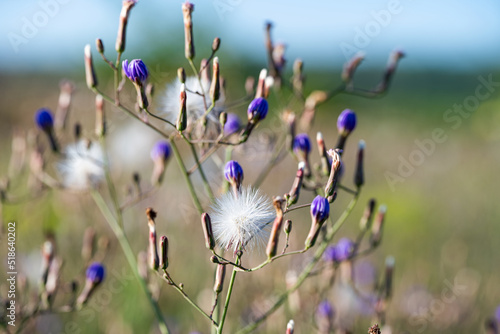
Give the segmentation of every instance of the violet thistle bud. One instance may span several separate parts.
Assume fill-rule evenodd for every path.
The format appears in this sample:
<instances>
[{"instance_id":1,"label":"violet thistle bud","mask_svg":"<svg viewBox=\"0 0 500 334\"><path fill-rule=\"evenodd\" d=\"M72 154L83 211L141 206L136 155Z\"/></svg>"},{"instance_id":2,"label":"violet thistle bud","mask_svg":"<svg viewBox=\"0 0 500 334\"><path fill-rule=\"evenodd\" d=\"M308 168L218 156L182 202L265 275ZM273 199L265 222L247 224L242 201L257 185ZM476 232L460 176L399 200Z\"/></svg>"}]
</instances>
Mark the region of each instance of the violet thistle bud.
<instances>
[{"instance_id":1,"label":"violet thistle bud","mask_svg":"<svg viewBox=\"0 0 500 334\"><path fill-rule=\"evenodd\" d=\"M216 294L218 294L223 291L223 286L225 275L226 270L226 266L227 265L219 264L218 263L215 278L215 280L213 289Z\"/></svg>"},{"instance_id":2,"label":"violet thistle bud","mask_svg":"<svg viewBox=\"0 0 500 334\"><path fill-rule=\"evenodd\" d=\"M363 230L368 229L372 226L371 225L373 219L375 206L376 202L375 199L370 199L365 209L362 217L360 221L360 229Z\"/></svg>"},{"instance_id":3,"label":"violet thistle bud","mask_svg":"<svg viewBox=\"0 0 500 334\"><path fill-rule=\"evenodd\" d=\"M364 175L363 164L364 156L365 142L362 140L360 140L358 148L358 152L356 164L356 170L354 178L354 183L358 189L359 188L364 184Z\"/></svg>"},{"instance_id":4,"label":"violet thistle bud","mask_svg":"<svg viewBox=\"0 0 500 334\"><path fill-rule=\"evenodd\" d=\"M88 88L91 89L95 88L97 85L97 81L94 68L91 51L91 48L89 44L87 44L84 49L84 61L85 65L86 81Z\"/></svg>"},{"instance_id":5,"label":"violet thistle bud","mask_svg":"<svg viewBox=\"0 0 500 334\"><path fill-rule=\"evenodd\" d=\"M166 270L167 269L169 264L168 257L168 245L169 247L168 238L165 236L161 236L160 241L160 261L159 266L162 270Z\"/></svg>"},{"instance_id":6,"label":"violet thistle bud","mask_svg":"<svg viewBox=\"0 0 500 334\"><path fill-rule=\"evenodd\" d=\"M83 290L77 300L77 305L81 306L81 305L85 304L95 289L97 287L101 284L105 277L105 269L103 265L98 262L94 262L87 268L86 273L86 281Z\"/></svg>"},{"instance_id":7,"label":"violet thistle bud","mask_svg":"<svg viewBox=\"0 0 500 334\"><path fill-rule=\"evenodd\" d=\"M343 80L346 84L350 84L352 82L355 71L364 59L364 53L362 52L358 52L344 65L343 70L341 76L342 82Z\"/></svg>"},{"instance_id":8,"label":"violet thistle bud","mask_svg":"<svg viewBox=\"0 0 500 334\"><path fill-rule=\"evenodd\" d=\"M153 185L158 185L162 182L167 162L171 154L171 149L169 143L166 141L161 140L156 143L152 149L150 154L153 161L154 165L151 181Z\"/></svg>"},{"instance_id":9,"label":"violet thistle bud","mask_svg":"<svg viewBox=\"0 0 500 334\"><path fill-rule=\"evenodd\" d=\"M95 231L92 227L88 227L85 231L84 234L82 248L81 254L83 261L87 263L92 257L94 252L95 246L95 241L96 237L95 235Z\"/></svg>"},{"instance_id":10,"label":"violet thistle bud","mask_svg":"<svg viewBox=\"0 0 500 334\"><path fill-rule=\"evenodd\" d=\"M261 97L254 99L249 105L247 112L248 120L249 122L255 124L261 120L263 120L266 116L268 112L268 104L267 100Z\"/></svg>"},{"instance_id":11,"label":"violet thistle bud","mask_svg":"<svg viewBox=\"0 0 500 334\"><path fill-rule=\"evenodd\" d=\"M336 245L329 245L325 250L322 256L322 259L326 262L330 263L337 262L336 247Z\"/></svg>"},{"instance_id":12,"label":"violet thistle bud","mask_svg":"<svg viewBox=\"0 0 500 334\"><path fill-rule=\"evenodd\" d=\"M273 204L275 208L276 212L276 216L274 220L271 232L267 246L266 253L269 259L275 256L277 252L278 243L279 239L279 234L283 221L283 212L282 205L284 201L281 197L278 197L273 200Z\"/></svg>"},{"instance_id":13,"label":"violet thistle bud","mask_svg":"<svg viewBox=\"0 0 500 334\"><path fill-rule=\"evenodd\" d=\"M203 213L201 217L202 228L203 230L206 248L210 250L213 250L215 246L215 240L213 234L211 221L210 217L208 213Z\"/></svg>"},{"instance_id":14,"label":"violet thistle bud","mask_svg":"<svg viewBox=\"0 0 500 334\"><path fill-rule=\"evenodd\" d=\"M311 210L310 208L312 222L310 230L305 242L306 250L314 245L319 234L321 228L324 222L329 217L330 207L329 203L327 199L318 195L311 204Z\"/></svg>"},{"instance_id":15,"label":"violet thistle bud","mask_svg":"<svg viewBox=\"0 0 500 334\"><path fill-rule=\"evenodd\" d=\"M51 148L53 152L58 152L59 148L54 132L54 119L52 114L50 110L43 108L37 111L35 115L35 122L38 127L46 134L49 140Z\"/></svg>"},{"instance_id":16,"label":"violet thistle bud","mask_svg":"<svg viewBox=\"0 0 500 334\"><path fill-rule=\"evenodd\" d=\"M381 205L376 216L372 226L372 229L370 237L370 241L371 247L375 247L379 245L382 239L383 225L386 213L387 208L385 205Z\"/></svg>"},{"instance_id":17,"label":"violet thistle bud","mask_svg":"<svg viewBox=\"0 0 500 334\"><path fill-rule=\"evenodd\" d=\"M294 334L294 320L290 320L287 325L286 334Z\"/></svg>"},{"instance_id":18,"label":"violet thistle bud","mask_svg":"<svg viewBox=\"0 0 500 334\"><path fill-rule=\"evenodd\" d=\"M304 171L306 166L304 162L300 162L298 165L298 168L294 182L291 189L289 193L289 196L287 200L287 207L289 207L297 202L299 198L300 192L302 185L304 175Z\"/></svg>"},{"instance_id":19,"label":"violet thistle bud","mask_svg":"<svg viewBox=\"0 0 500 334\"><path fill-rule=\"evenodd\" d=\"M215 37L212 44L212 52L216 53L215 52L219 49L221 41L219 37Z\"/></svg>"},{"instance_id":20,"label":"violet thistle bud","mask_svg":"<svg viewBox=\"0 0 500 334\"><path fill-rule=\"evenodd\" d=\"M338 242L335 247L335 260L338 262L349 260L354 254L355 249L355 245L353 241L348 238L341 238Z\"/></svg>"},{"instance_id":21,"label":"violet thistle bud","mask_svg":"<svg viewBox=\"0 0 500 334\"><path fill-rule=\"evenodd\" d=\"M389 256L386 258L385 265L385 274L383 290L383 296L385 300L387 300L391 297L392 293L392 286L394 270L395 263L395 259L393 256Z\"/></svg>"},{"instance_id":22,"label":"violet thistle bud","mask_svg":"<svg viewBox=\"0 0 500 334\"><path fill-rule=\"evenodd\" d=\"M158 270L159 266L159 259L157 249L157 241L155 221L157 214L151 207L146 209L146 214L148 222L149 230L149 242L148 261L150 268L154 270Z\"/></svg>"},{"instance_id":23,"label":"violet thistle bud","mask_svg":"<svg viewBox=\"0 0 500 334\"><path fill-rule=\"evenodd\" d=\"M122 67L125 75L134 83L140 86L144 84L149 74L146 66L141 59L134 59L129 63L127 59L122 62Z\"/></svg>"},{"instance_id":24,"label":"violet thistle bud","mask_svg":"<svg viewBox=\"0 0 500 334\"><path fill-rule=\"evenodd\" d=\"M214 57L213 61L213 65L212 78L210 90L210 97L213 103L219 99L220 95L220 80L219 65L219 61L218 57Z\"/></svg>"},{"instance_id":25,"label":"violet thistle bud","mask_svg":"<svg viewBox=\"0 0 500 334\"><path fill-rule=\"evenodd\" d=\"M54 128L58 130L65 129L70 106L71 104L72 94L74 90L74 85L69 81L64 80L60 84L60 93L58 101L58 105L55 114Z\"/></svg>"},{"instance_id":26,"label":"violet thistle bud","mask_svg":"<svg viewBox=\"0 0 500 334\"><path fill-rule=\"evenodd\" d=\"M241 128L241 121L238 115L237 115L233 113L226 113L227 116L225 124L223 126L224 134L227 136L238 132Z\"/></svg>"},{"instance_id":27,"label":"violet thistle bud","mask_svg":"<svg viewBox=\"0 0 500 334\"><path fill-rule=\"evenodd\" d=\"M357 121L356 115L353 111L349 109L344 109L339 116L337 122L337 127L339 132L339 136L337 144L337 149L343 150L346 140L350 133L355 129Z\"/></svg>"},{"instance_id":28,"label":"violet thistle bud","mask_svg":"<svg viewBox=\"0 0 500 334\"><path fill-rule=\"evenodd\" d=\"M118 53L122 53L125 49L126 39L126 29L130 12L130 11L134 6L137 2L137 0L123 0L122 7L120 15L119 26L117 35L117 39L115 44L115 48Z\"/></svg>"},{"instance_id":29,"label":"violet thistle bud","mask_svg":"<svg viewBox=\"0 0 500 334\"><path fill-rule=\"evenodd\" d=\"M336 189L338 180L341 172L342 164L339 152L336 150L330 149L327 153L331 158L331 169L329 178L325 187L325 193L328 198L333 195Z\"/></svg>"},{"instance_id":30,"label":"violet thistle bud","mask_svg":"<svg viewBox=\"0 0 500 334\"><path fill-rule=\"evenodd\" d=\"M262 69L259 75L259 79L258 79L255 97L255 99L260 98L261 98L264 96L265 84L265 80L267 76L267 69Z\"/></svg>"},{"instance_id":31,"label":"violet thistle bud","mask_svg":"<svg viewBox=\"0 0 500 334\"><path fill-rule=\"evenodd\" d=\"M179 98L180 100L180 104L179 102L180 108L176 125L177 130L181 132L185 130L187 126L187 96L186 91L185 84L181 84L181 89Z\"/></svg>"},{"instance_id":32,"label":"violet thistle bud","mask_svg":"<svg viewBox=\"0 0 500 334\"><path fill-rule=\"evenodd\" d=\"M319 154L321 158L321 171L324 176L328 176L329 175L331 170L331 166L330 161L327 154L325 142L323 136L321 132L318 132L316 138L318 149Z\"/></svg>"},{"instance_id":33,"label":"violet thistle bud","mask_svg":"<svg viewBox=\"0 0 500 334\"><path fill-rule=\"evenodd\" d=\"M95 101L96 109L95 130L95 134L99 137L104 137L106 133L106 119L104 109L104 103L102 95L98 94L96 97Z\"/></svg>"},{"instance_id":34,"label":"violet thistle bud","mask_svg":"<svg viewBox=\"0 0 500 334\"><path fill-rule=\"evenodd\" d=\"M186 80L186 73L184 68L183 67L179 67L181 68L178 68L177 73L178 78L180 82L180 83L184 84Z\"/></svg>"},{"instance_id":35,"label":"violet thistle bud","mask_svg":"<svg viewBox=\"0 0 500 334\"><path fill-rule=\"evenodd\" d=\"M405 53L404 52L400 50L396 50L391 53L389 57L388 63L382 81L378 86L375 91L380 94L381 93L385 92L389 86L398 63L400 59L404 57Z\"/></svg>"},{"instance_id":36,"label":"violet thistle bud","mask_svg":"<svg viewBox=\"0 0 500 334\"><path fill-rule=\"evenodd\" d=\"M255 78L250 76L249 78L248 76L245 82L245 88L246 94L247 96L251 96L254 94Z\"/></svg>"},{"instance_id":37,"label":"violet thistle bud","mask_svg":"<svg viewBox=\"0 0 500 334\"><path fill-rule=\"evenodd\" d=\"M326 300L324 300L318 305L315 316L316 321L318 328L319 334L327 334L331 332L333 328L333 325L335 313L333 306Z\"/></svg>"},{"instance_id":38,"label":"violet thistle bud","mask_svg":"<svg viewBox=\"0 0 500 334\"><path fill-rule=\"evenodd\" d=\"M96 48L99 53L102 54L104 53L104 46L102 41L99 37L97 40L96 38Z\"/></svg>"},{"instance_id":39,"label":"violet thistle bud","mask_svg":"<svg viewBox=\"0 0 500 334\"><path fill-rule=\"evenodd\" d=\"M225 178L229 182L233 189L235 195L236 194L237 194L241 187L241 184L244 177L243 169L239 163L233 160L230 161L225 164L224 174Z\"/></svg>"},{"instance_id":40,"label":"violet thistle bud","mask_svg":"<svg viewBox=\"0 0 500 334\"><path fill-rule=\"evenodd\" d=\"M293 70L292 85L295 93L302 97L303 94L304 79L303 70L303 61L300 59L296 59L293 66Z\"/></svg>"},{"instance_id":41,"label":"violet thistle bud","mask_svg":"<svg viewBox=\"0 0 500 334\"><path fill-rule=\"evenodd\" d=\"M193 37L193 32L192 13L194 10L194 5L187 1L182 5L183 19L184 23L185 43L185 56L188 60L192 60L195 55L195 51Z\"/></svg>"},{"instance_id":42,"label":"violet thistle bud","mask_svg":"<svg viewBox=\"0 0 500 334\"><path fill-rule=\"evenodd\" d=\"M307 134L303 133L295 136L293 143L293 151L298 159L300 161L305 163L305 167L304 171L307 178L311 174L309 166L309 154L311 150L311 146L309 138Z\"/></svg>"}]
</instances>

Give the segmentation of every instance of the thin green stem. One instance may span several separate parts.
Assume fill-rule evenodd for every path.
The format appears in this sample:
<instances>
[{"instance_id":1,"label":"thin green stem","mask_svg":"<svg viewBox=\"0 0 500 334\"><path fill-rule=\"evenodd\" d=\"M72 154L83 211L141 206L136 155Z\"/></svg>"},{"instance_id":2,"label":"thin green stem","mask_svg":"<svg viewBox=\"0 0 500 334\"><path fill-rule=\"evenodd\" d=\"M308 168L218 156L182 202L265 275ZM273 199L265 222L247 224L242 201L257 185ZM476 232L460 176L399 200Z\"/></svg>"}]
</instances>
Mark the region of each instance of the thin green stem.
<instances>
[{"instance_id":1,"label":"thin green stem","mask_svg":"<svg viewBox=\"0 0 500 334\"><path fill-rule=\"evenodd\" d=\"M190 147L192 153L195 160L195 164L199 166L198 168L206 191L212 203L213 202L215 201L215 197L213 192L211 188L205 173L199 161L199 158L195 148L194 144L190 143L184 135L183 136Z\"/></svg>"},{"instance_id":2,"label":"thin green stem","mask_svg":"<svg viewBox=\"0 0 500 334\"><path fill-rule=\"evenodd\" d=\"M174 140L170 142L172 150L180 168L187 185L194 204L200 214L204 212L203 208L201 204L194 188L193 184L187 171L183 161L176 144Z\"/></svg>"},{"instance_id":3,"label":"thin green stem","mask_svg":"<svg viewBox=\"0 0 500 334\"><path fill-rule=\"evenodd\" d=\"M236 266L233 270L230 280L226 297L226 299L218 329L217 334L221 334L224 326L230 300L231 295L232 293L237 271ZM241 253L238 253L236 260L236 264L239 265L241 257Z\"/></svg>"},{"instance_id":4,"label":"thin green stem","mask_svg":"<svg viewBox=\"0 0 500 334\"><path fill-rule=\"evenodd\" d=\"M282 305L286 302L290 294L298 289L310 274L322 256L326 248L352 211L359 197L359 191L352 199L342 214L335 223L332 228L327 234L324 240L320 244L311 260L301 273L295 284L282 294L271 308L270 308L260 317L255 321L237 332L237 334L245 334L253 331Z\"/></svg>"},{"instance_id":5,"label":"thin green stem","mask_svg":"<svg viewBox=\"0 0 500 334\"><path fill-rule=\"evenodd\" d=\"M170 334L165 320L157 302L152 296L143 278L139 275L135 256L125 235L122 229L103 199L99 192L93 190L91 194L96 204L105 218L116 237L117 238L134 275L139 282L151 305L159 322L159 328L162 334Z\"/></svg>"},{"instance_id":6,"label":"thin green stem","mask_svg":"<svg viewBox=\"0 0 500 334\"><path fill-rule=\"evenodd\" d=\"M192 59L188 59L188 61L194 74L197 78L200 86L201 92L201 94L203 98L204 106L204 107L206 111L208 107L207 106L205 97L206 97L203 85L202 86L201 76L196 67Z\"/></svg>"}]
</instances>

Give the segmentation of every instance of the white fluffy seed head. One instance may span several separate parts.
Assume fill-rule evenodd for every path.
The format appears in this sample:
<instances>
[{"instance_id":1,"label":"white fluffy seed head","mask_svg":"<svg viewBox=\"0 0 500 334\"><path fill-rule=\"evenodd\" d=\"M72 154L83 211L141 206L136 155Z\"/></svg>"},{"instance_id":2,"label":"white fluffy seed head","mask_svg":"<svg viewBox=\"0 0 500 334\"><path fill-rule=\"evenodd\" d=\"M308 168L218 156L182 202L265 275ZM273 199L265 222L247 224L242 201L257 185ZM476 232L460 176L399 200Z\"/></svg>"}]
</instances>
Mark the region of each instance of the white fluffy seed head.
<instances>
[{"instance_id":1,"label":"white fluffy seed head","mask_svg":"<svg viewBox=\"0 0 500 334\"><path fill-rule=\"evenodd\" d=\"M102 182L105 176L104 167L104 155L101 147L98 143L81 140L76 143L71 144L66 147L64 151L65 157L57 165L57 169L62 179L62 182L65 187L76 190L84 190L91 187L95 187Z\"/></svg>"},{"instance_id":2,"label":"white fluffy seed head","mask_svg":"<svg viewBox=\"0 0 500 334\"><path fill-rule=\"evenodd\" d=\"M206 95L205 101L208 108L211 104L210 98L208 92L210 88L211 84L210 80L202 79L202 87L197 77L192 76L186 78L185 84L186 94L186 105L188 121L188 125L200 118L205 112L205 104L202 96L194 92L200 93L204 91ZM180 106L179 101L179 94L182 84L177 80L174 82L168 85L160 101L160 116L161 116L173 122L177 119ZM208 116L208 120L218 124L218 116L224 109L225 97L223 91L221 90L219 99L217 101L213 109Z\"/></svg>"},{"instance_id":3,"label":"white fluffy seed head","mask_svg":"<svg viewBox=\"0 0 500 334\"><path fill-rule=\"evenodd\" d=\"M216 200L212 207L212 211L211 215L213 234L219 246L225 249L233 248L235 252L242 247L246 250L250 250L256 247L265 245L269 236L269 228L275 217L275 210L270 199L261 194L259 190L249 187L240 189L236 197L231 191L225 194Z\"/></svg>"}]
</instances>

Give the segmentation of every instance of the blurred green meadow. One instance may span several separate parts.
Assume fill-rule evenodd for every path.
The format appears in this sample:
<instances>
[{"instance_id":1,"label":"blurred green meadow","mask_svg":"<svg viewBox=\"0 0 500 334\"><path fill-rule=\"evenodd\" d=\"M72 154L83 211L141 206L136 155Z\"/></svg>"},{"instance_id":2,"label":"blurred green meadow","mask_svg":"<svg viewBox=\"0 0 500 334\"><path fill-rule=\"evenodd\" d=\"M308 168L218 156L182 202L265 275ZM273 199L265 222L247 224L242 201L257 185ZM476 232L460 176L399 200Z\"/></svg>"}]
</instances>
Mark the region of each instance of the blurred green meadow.
<instances>
[{"instance_id":1,"label":"blurred green meadow","mask_svg":"<svg viewBox=\"0 0 500 334\"><path fill-rule=\"evenodd\" d=\"M366 141L366 182L359 204L339 235L354 238L359 230L358 221L367 200L372 197L389 206L382 246L367 259L378 267L381 276L385 257L392 254L396 259L394 291L386 319L395 333L439 333L480 332L484 321L499 304L500 296L497 246L500 242L497 224L500 209L496 206L499 132L498 112L500 101L496 88L455 130L442 118L446 111L475 93L479 76L499 78L498 72L466 73L419 72L405 71L403 60L388 95L374 100L345 95L338 96L318 109L311 133L322 131L327 144L333 145L336 137L336 118L341 110L351 107L358 115L358 127L348 141L345 156L346 171L342 183L352 185L356 143L360 138ZM35 298L40 269L40 251L46 232L55 234L58 254L65 260L60 280L65 283L75 279L82 284L85 265L81 259L82 234L87 226L94 227L99 237L110 242L103 258L109 274L100 289L114 292L96 295L85 312L42 316L31 322L25 331L34 333L69 332L64 326L76 326L75 333L141 333L153 331L155 319L145 298L134 279L112 234L89 196L49 190L45 195L21 204L2 206L3 227L9 221L17 221L17 261L20 273L26 276L30 293L18 291L24 301ZM159 193L126 211L126 231L136 253L147 248L147 230L144 209L150 205L158 210L158 235L167 234L171 239L170 271L202 305L209 306L211 294L209 253L205 249L198 218L176 165L172 162L168 167L165 183ZM0 116L2 155L0 160L2 175L7 175L12 132L33 130L33 112L43 106L54 108L57 103L59 76L3 76L0 82L1 99ZM285 284L284 270L300 264L308 254L290 260L284 259L259 272L239 275L230 313L232 330L247 319L237 316L266 305L266 300L273 291L283 291ZM160 304L167 318L180 333L197 330L208 334L207 325L174 290L160 283ZM130 185L131 175L137 169L147 184L152 167L148 156L149 146L137 151L111 152L118 159L124 155L130 155L131 166L112 160L113 175L118 184ZM70 124L78 121L84 125L84 134L91 136L94 115L92 98L78 74L74 74L76 89L71 109ZM288 192L295 173L295 163L290 156L273 169L262 188L269 196ZM258 73L257 67L227 69L228 95L234 99L243 91L241 83L247 74ZM120 131L130 122L107 106L112 147L119 150L128 144L120 145ZM299 248L309 225L309 214L306 210L292 215L294 226L290 249ZM306 90L326 88L338 79L339 73L308 73ZM278 311L259 332L265 333L282 333L290 312ZM242 160L246 173L245 184L252 184L266 158L248 161L236 151L235 156ZM377 82L380 71L361 72L355 77L358 84L369 87ZM272 117L259 129L276 123L280 110L278 100L272 96L270 100ZM142 137L157 138L144 127L138 126L126 133L140 142ZM294 318L298 332L309 332L312 319L301 319L300 311ZM314 309L314 301L306 299L312 284L307 284L298 291L305 305ZM446 139L443 143L428 144L436 128L443 129ZM338 216L347 202L346 196L340 196L332 208L332 216ZM356 321L355 333L363 333L372 320L367 316ZM24 194L26 178L11 183L13 193ZM417 162L404 177L398 173L403 160ZM414 141L428 143L422 164L415 150L421 150ZM313 197L305 192L299 203L305 203ZM124 186L118 189L123 199L126 191ZM401 177L394 182L394 175L387 179L388 172ZM261 254L252 260L256 263L266 255ZM118 280L123 288L112 289ZM237 111L243 117L245 107L240 107ZM52 170L54 162L49 160L47 169ZM315 147L311 159L317 161ZM59 289L68 292L67 283ZM167 79L174 80L173 69ZM212 163L207 163L208 168L217 169Z\"/></svg>"},{"instance_id":2,"label":"blurred green meadow","mask_svg":"<svg viewBox=\"0 0 500 334\"><path fill-rule=\"evenodd\" d=\"M393 290L384 322L392 328L381 333L482 333L485 322L500 304L500 253L497 249L500 243L497 175L500 162L500 66L453 69L422 65L417 68L404 65L414 57L409 53L400 62L387 94L374 100L342 93L319 107L309 134L313 143L311 163L320 161L314 138L318 131L323 133L327 147L334 147L337 137L336 120L341 111L348 108L357 112L358 124L345 146L343 185L352 187L358 140L365 139L365 182L359 202L335 239L346 236L355 239L359 232L359 220L369 199L373 198L388 208L381 245L373 253L358 261L373 263L380 284L387 255L395 258ZM27 164L20 170L9 168L13 135L19 133L30 138L37 134L33 120L35 111L43 107L56 110L61 80L71 80L75 87L66 131L57 135L63 143L74 142L72 128L77 122L82 125L82 136L94 138L94 94L86 88L83 61L71 63L71 70L64 73L0 71L0 181L9 181L9 193L20 200L13 203L2 198L0 208L2 227L0 232L2 267L0 274L0 299L5 300L8 292L5 242L8 222L16 221L16 260L18 276L17 305L26 305L37 299L41 272L41 248L48 235L55 237L57 255L64 261L55 307L71 302L71 281L77 281L79 291L84 284L86 263L81 254L85 229L93 227L97 235L94 259L104 262L107 270L106 279L82 310L77 312L48 312L29 319L22 333L159 333L154 313L132 272L114 235L89 194L50 190L33 198L28 186L30 155L25 156ZM148 232L145 209L152 206L158 213L157 236L168 235L170 243L169 271L178 283L183 282L185 291L206 310L211 306L214 266L206 249L199 218L177 164L172 160L167 167L165 181L156 193L125 210L124 230L136 255L147 250ZM132 175L139 172L143 189L147 189L153 166L149 155L150 149L159 136L143 125L133 121L111 105L105 105L109 129L107 140L112 174L120 202L125 202L133 188ZM301 269L312 255L308 253L281 259L254 273L238 273L228 317L227 333L234 333L269 307L273 299L286 289L286 272ZM321 299L327 299L339 310L349 303L333 291L323 289L327 284L320 274L306 282L286 305L269 318L256 333L284 333L288 319L295 319L296 333L312 333L317 330L313 313ZM280 116L289 101L287 96L272 90L269 100L270 112L247 144L234 150L233 157L241 163L245 172L244 185L251 185L265 166L276 139L273 133L284 128ZM173 333L210 333L209 324L171 287L151 274L151 287ZM190 67L183 57L182 34L163 43L154 43L143 58L150 70L150 80L155 86L153 113L167 84L176 80L178 66ZM220 56L227 102L237 101L245 95L245 78L256 77L266 65L264 52L259 59L244 56L223 47ZM271 171L260 189L270 197L284 194L290 190L298 166L292 155L287 155ZM311 68L305 63L305 96L316 90L330 90L340 83L340 66L337 70ZM371 60L368 52L369 67L359 67L354 80L356 87L370 89L378 84L385 69L385 61ZM309 208L289 214L294 223L290 241L290 250L301 249L310 226ZM220 150L216 159L205 162L204 166L217 195L222 192L224 151ZM112 74L93 50L100 86L109 93L112 89ZM348 319L354 333L365 333L375 320L372 314ZM350 194L341 191L331 208L331 217L338 218L349 201ZM198 59L210 55L211 34L203 30L197 37L203 44L197 49ZM267 257L263 251L245 258L247 268L261 263ZM228 110L246 119L247 102L236 104ZM194 177L204 207L210 206L197 172ZM125 103L132 107L136 94L128 85L123 94ZM188 168L194 164L187 146L182 143L180 148ZM45 168L54 176L57 159L48 154ZM299 204L309 203L313 198L312 192L302 191ZM293 60L289 58L285 78L290 78ZM136 51L123 59L138 57ZM282 235L279 248L285 245Z\"/></svg>"}]
</instances>

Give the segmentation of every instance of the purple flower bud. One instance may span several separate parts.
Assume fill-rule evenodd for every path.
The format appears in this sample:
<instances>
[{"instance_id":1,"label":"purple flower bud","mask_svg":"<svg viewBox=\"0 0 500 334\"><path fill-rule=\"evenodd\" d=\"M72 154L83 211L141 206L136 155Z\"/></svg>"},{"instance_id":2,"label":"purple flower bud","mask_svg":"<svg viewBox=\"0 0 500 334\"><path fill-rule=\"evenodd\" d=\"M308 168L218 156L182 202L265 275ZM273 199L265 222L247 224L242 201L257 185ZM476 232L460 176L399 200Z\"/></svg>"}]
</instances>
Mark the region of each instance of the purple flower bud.
<instances>
[{"instance_id":1,"label":"purple flower bud","mask_svg":"<svg viewBox=\"0 0 500 334\"><path fill-rule=\"evenodd\" d=\"M228 135L235 133L239 131L241 127L241 121L240 119L236 114L232 113L228 113L227 116L226 122L224 126L224 132L227 136Z\"/></svg>"},{"instance_id":2,"label":"purple flower bud","mask_svg":"<svg viewBox=\"0 0 500 334\"><path fill-rule=\"evenodd\" d=\"M345 109L339 116L337 122L337 126L339 133L340 133L346 136L347 135L355 129L356 125L356 115L353 111L349 109Z\"/></svg>"},{"instance_id":3,"label":"purple flower bud","mask_svg":"<svg viewBox=\"0 0 500 334\"><path fill-rule=\"evenodd\" d=\"M295 136L293 144L293 149L296 154L300 151L305 153L306 157L308 155L311 150L311 146L309 138L307 134L303 133Z\"/></svg>"},{"instance_id":4,"label":"purple flower bud","mask_svg":"<svg viewBox=\"0 0 500 334\"><path fill-rule=\"evenodd\" d=\"M169 144L167 141L159 140L154 146L150 154L153 161L160 160L166 161L169 157L171 153L171 149Z\"/></svg>"},{"instance_id":5,"label":"purple flower bud","mask_svg":"<svg viewBox=\"0 0 500 334\"><path fill-rule=\"evenodd\" d=\"M355 246L353 241L352 241L348 238L344 238L340 239L336 246L336 261L339 262L344 261L350 258L353 254Z\"/></svg>"},{"instance_id":6,"label":"purple flower bud","mask_svg":"<svg viewBox=\"0 0 500 334\"><path fill-rule=\"evenodd\" d=\"M334 245L329 245L325 250L322 257L325 262L335 262L337 258L336 255L336 246Z\"/></svg>"},{"instance_id":7,"label":"purple flower bud","mask_svg":"<svg viewBox=\"0 0 500 334\"><path fill-rule=\"evenodd\" d=\"M335 313L335 312L332 305L326 300L323 300L318 306L316 313L317 317L332 319L334 317Z\"/></svg>"},{"instance_id":8,"label":"purple flower bud","mask_svg":"<svg viewBox=\"0 0 500 334\"><path fill-rule=\"evenodd\" d=\"M248 108L247 115L248 113L248 120L256 122L265 118L267 114L268 110L268 103L265 98L259 97L258 97L251 102Z\"/></svg>"},{"instance_id":9,"label":"purple flower bud","mask_svg":"<svg viewBox=\"0 0 500 334\"><path fill-rule=\"evenodd\" d=\"M316 223L322 224L329 216L330 208L330 206L327 199L319 195L317 196L316 196L311 205L311 209L310 210L312 219Z\"/></svg>"},{"instance_id":10,"label":"purple flower bud","mask_svg":"<svg viewBox=\"0 0 500 334\"><path fill-rule=\"evenodd\" d=\"M138 59L134 59L129 64L128 60L124 60L122 63L123 70L126 76L132 81L138 84L142 85L148 77L148 71L146 66L142 60Z\"/></svg>"},{"instance_id":11,"label":"purple flower bud","mask_svg":"<svg viewBox=\"0 0 500 334\"><path fill-rule=\"evenodd\" d=\"M39 128L40 127L43 130L47 130L53 127L54 122L52 113L47 109L43 108L38 110L35 116L35 122Z\"/></svg>"},{"instance_id":12,"label":"purple flower bud","mask_svg":"<svg viewBox=\"0 0 500 334\"><path fill-rule=\"evenodd\" d=\"M233 160L232 160L228 162L227 163L224 170L224 175L226 179L229 183L234 184L238 189L242 181L244 176L242 167L241 167L239 163Z\"/></svg>"},{"instance_id":13,"label":"purple flower bud","mask_svg":"<svg viewBox=\"0 0 500 334\"><path fill-rule=\"evenodd\" d=\"M105 269L104 267L101 263L97 262L93 262L87 269L86 274L86 278L95 285L96 285L102 282L105 276Z\"/></svg>"}]
</instances>

